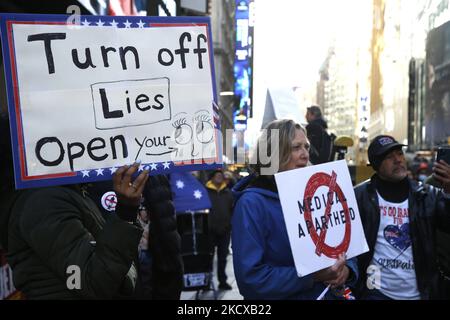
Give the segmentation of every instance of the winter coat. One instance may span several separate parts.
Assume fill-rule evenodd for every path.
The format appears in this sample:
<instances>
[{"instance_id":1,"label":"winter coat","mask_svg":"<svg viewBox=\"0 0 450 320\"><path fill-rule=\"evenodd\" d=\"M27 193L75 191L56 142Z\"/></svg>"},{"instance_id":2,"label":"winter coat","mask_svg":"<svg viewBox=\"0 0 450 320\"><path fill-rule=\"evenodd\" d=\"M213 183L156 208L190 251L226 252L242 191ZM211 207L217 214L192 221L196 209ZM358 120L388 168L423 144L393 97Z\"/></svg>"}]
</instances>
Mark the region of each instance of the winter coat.
<instances>
[{"instance_id":1,"label":"winter coat","mask_svg":"<svg viewBox=\"0 0 450 320\"><path fill-rule=\"evenodd\" d=\"M152 257L152 298L156 300L176 300L180 299L181 292L183 285L183 275L184 271L181 253L181 238L178 232L175 210L172 200L172 195L169 180L163 175L157 176L150 176L145 187L143 192L144 204L150 214L149 241L149 247Z\"/></svg>"},{"instance_id":2,"label":"winter coat","mask_svg":"<svg viewBox=\"0 0 450 320\"><path fill-rule=\"evenodd\" d=\"M150 176L145 188L143 192L144 204L150 216L148 250L146 253L150 258L151 263L138 265L139 275L139 283L136 298L140 299L169 300L179 300L183 284L183 264L181 254L181 239L177 229L177 223L169 181L164 175ZM106 211L104 199L102 204L102 196L107 192L113 190L111 181L94 183L89 189L89 194L105 215L111 216L114 215L114 211Z\"/></svg>"},{"instance_id":3,"label":"winter coat","mask_svg":"<svg viewBox=\"0 0 450 320\"><path fill-rule=\"evenodd\" d=\"M69 187L52 187L48 188L26 190L7 195L2 195L0 212L1 218L0 225L4 248L8 251L7 260L12 268L15 286L24 293L27 299L102 299L125 298L133 296L137 273L133 262L137 257L137 248L142 232L141 228L115 217L106 222L94 202L79 191Z\"/></svg>"},{"instance_id":4,"label":"winter coat","mask_svg":"<svg viewBox=\"0 0 450 320\"><path fill-rule=\"evenodd\" d=\"M410 235L418 289L422 299L438 299L442 297L442 281L437 265L436 229L450 231L450 196L444 196L443 192L431 186L425 186L410 179L410 190L408 199L409 213ZM358 256L358 264L360 272L360 277L355 294L362 294L366 286L367 276L367 269L372 260L380 222L380 213L377 193L374 184L375 175L371 179L355 187L355 193L366 239L370 250L365 254Z\"/></svg>"},{"instance_id":5,"label":"winter coat","mask_svg":"<svg viewBox=\"0 0 450 320\"><path fill-rule=\"evenodd\" d=\"M324 159L325 156L320 153L323 152L323 148L322 143L323 145L325 137L329 134L326 132L327 128L327 124L325 120L321 118L319 118L310 122L306 127L307 136L311 146L310 155L310 159L311 163L316 164L323 163L329 161Z\"/></svg>"},{"instance_id":6,"label":"winter coat","mask_svg":"<svg viewBox=\"0 0 450 320\"><path fill-rule=\"evenodd\" d=\"M213 181L208 181L206 185L210 201L212 206L210 212L208 216L208 224L210 232L211 232L217 235L224 235L231 231L231 220L233 209L233 205L234 199L231 190L227 188L225 181L218 189L212 182Z\"/></svg>"}]
</instances>

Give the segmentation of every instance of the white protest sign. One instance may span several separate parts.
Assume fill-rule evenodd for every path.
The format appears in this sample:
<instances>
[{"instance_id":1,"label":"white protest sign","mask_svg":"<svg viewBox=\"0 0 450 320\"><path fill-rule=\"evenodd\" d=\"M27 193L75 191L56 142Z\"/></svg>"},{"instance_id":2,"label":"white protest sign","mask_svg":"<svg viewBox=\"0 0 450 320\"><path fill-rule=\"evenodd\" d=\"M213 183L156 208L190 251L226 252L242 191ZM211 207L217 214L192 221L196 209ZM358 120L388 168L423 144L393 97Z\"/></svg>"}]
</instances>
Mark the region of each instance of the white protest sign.
<instances>
[{"instance_id":1,"label":"white protest sign","mask_svg":"<svg viewBox=\"0 0 450 320\"><path fill-rule=\"evenodd\" d=\"M176 24L167 26L150 26L149 18L141 17L144 21L129 23L130 17L114 17L118 22L127 18L123 28L117 28L118 23L111 17L103 17L102 23L91 22L88 26L68 26L63 23L44 22L36 16L36 21L11 23L7 20L7 37L2 33L3 39L9 39L4 49L9 55L11 78L13 82L10 99L14 97L14 105L10 104L10 113L14 113L20 151L19 158L23 180L39 177L49 177L71 173L91 175L94 170L112 169L139 160L150 170L156 171L181 165L221 163L221 152L218 139L218 119L213 108L215 93L209 22Z\"/></svg>"},{"instance_id":2,"label":"white protest sign","mask_svg":"<svg viewBox=\"0 0 450 320\"><path fill-rule=\"evenodd\" d=\"M275 175L285 221L297 272L300 277L304 276L333 265L340 253L345 253L348 259L368 251L368 246L365 238L348 168L345 160L282 172Z\"/></svg>"}]
</instances>

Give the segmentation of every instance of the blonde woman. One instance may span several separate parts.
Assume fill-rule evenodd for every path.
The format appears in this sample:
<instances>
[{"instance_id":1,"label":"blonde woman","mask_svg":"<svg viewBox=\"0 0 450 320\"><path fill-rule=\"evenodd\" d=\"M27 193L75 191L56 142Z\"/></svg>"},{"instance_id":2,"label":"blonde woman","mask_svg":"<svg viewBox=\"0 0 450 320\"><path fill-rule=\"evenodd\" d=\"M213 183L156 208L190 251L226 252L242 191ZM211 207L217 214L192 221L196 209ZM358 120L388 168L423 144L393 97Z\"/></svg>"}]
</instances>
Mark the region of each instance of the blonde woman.
<instances>
[{"instance_id":1,"label":"blonde woman","mask_svg":"<svg viewBox=\"0 0 450 320\"><path fill-rule=\"evenodd\" d=\"M233 189L238 199L235 208L232 221L232 240L234 271L240 292L246 299L316 299L329 284L333 287L340 287L345 283L356 281L357 272L355 260L346 261L342 255L333 266L309 275L299 278L296 271L276 185L273 174L277 172L286 171L307 166L309 162L309 144L303 127L291 120L277 120L268 124L258 140L258 148L254 155L254 174L240 181ZM265 159L259 154L262 149L269 150ZM335 298L331 291L325 297L326 299ZM270 138L274 135L275 139Z\"/></svg>"}]
</instances>

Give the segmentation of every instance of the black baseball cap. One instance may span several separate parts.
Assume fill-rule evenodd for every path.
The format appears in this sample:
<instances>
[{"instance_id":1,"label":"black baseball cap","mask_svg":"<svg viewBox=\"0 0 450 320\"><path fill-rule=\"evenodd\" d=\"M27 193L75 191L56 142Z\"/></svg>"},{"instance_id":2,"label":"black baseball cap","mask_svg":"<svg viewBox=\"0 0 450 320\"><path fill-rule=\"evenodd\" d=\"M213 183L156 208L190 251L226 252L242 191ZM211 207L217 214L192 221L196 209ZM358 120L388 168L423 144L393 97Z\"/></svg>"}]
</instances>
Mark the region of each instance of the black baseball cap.
<instances>
[{"instance_id":1,"label":"black baseball cap","mask_svg":"<svg viewBox=\"0 0 450 320\"><path fill-rule=\"evenodd\" d=\"M377 171L379 167L385 156L391 151L395 149L400 149L407 145L401 144L391 136L385 135L379 135L372 140L369 146L368 151L368 156L370 164Z\"/></svg>"}]
</instances>

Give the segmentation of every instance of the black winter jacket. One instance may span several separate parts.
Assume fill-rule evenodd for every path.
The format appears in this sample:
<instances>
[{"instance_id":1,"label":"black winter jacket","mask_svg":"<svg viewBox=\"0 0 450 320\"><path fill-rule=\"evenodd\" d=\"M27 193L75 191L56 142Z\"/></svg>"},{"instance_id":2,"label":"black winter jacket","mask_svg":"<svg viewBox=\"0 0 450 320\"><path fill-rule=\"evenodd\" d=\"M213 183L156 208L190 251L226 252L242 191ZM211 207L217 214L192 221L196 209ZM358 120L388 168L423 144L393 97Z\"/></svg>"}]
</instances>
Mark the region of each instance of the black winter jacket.
<instances>
[{"instance_id":1,"label":"black winter jacket","mask_svg":"<svg viewBox=\"0 0 450 320\"><path fill-rule=\"evenodd\" d=\"M85 196L81 192L70 187L52 187L48 188L26 190L2 195L0 206L0 229L2 243L7 251L7 259L13 271L14 285L24 293L27 299L108 299L133 297L137 274L133 261L137 258L137 249L142 232L140 228L115 217L106 222L92 200ZM79 275L79 289L75 276ZM68 283L76 287L70 289Z\"/></svg>"},{"instance_id":2,"label":"black winter jacket","mask_svg":"<svg viewBox=\"0 0 450 320\"><path fill-rule=\"evenodd\" d=\"M213 233L217 235L225 235L231 231L231 221L233 209L234 199L231 190L227 187L225 183L219 188L216 187L211 180L206 185L207 190L212 207L211 206L211 211L208 216L208 220L209 230Z\"/></svg>"},{"instance_id":3,"label":"black winter jacket","mask_svg":"<svg viewBox=\"0 0 450 320\"><path fill-rule=\"evenodd\" d=\"M137 299L171 300L179 300L183 284L183 264L181 254L181 239L177 229L177 224L175 210L172 201L172 197L170 185L168 179L162 175L157 176L150 176L143 191L144 204L150 216L149 235L149 245L148 249L152 260L151 266L139 265L139 281L136 296ZM89 189L89 195L103 212L104 215L113 216L115 215L107 211L102 207L101 201L102 197L106 192L113 191L112 181L96 182Z\"/></svg>"},{"instance_id":4,"label":"black winter jacket","mask_svg":"<svg viewBox=\"0 0 450 320\"><path fill-rule=\"evenodd\" d=\"M177 229L177 224L174 206L172 202L172 195L169 180L163 175L157 176L150 176L143 191L144 204L149 212L151 222L149 230L149 248L151 251L153 260L152 267L152 298L158 300L179 300L183 284L183 275L184 271L181 253L181 238Z\"/></svg>"},{"instance_id":5,"label":"black winter jacket","mask_svg":"<svg viewBox=\"0 0 450 320\"><path fill-rule=\"evenodd\" d=\"M410 189L408 201L409 205L410 234L418 288L422 299L438 299L442 298L442 280L437 265L436 233L437 229L445 230L446 232L450 232L450 199L446 198L441 190L428 186L421 185L414 181L410 180ZM366 288L367 275L366 271L373 257L380 221L380 213L377 194L374 184L375 175L371 179L355 187L355 193L366 239L370 250L365 254L358 256L358 266L360 273L360 277L355 291L356 295L360 295Z\"/></svg>"},{"instance_id":6,"label":"black winter jacket","mask_svg":"<svg viewBox=\"0 0 450 320\"><path fill-rule=\"evenodd\" d=\"M311 145L310 156L310 161L314 164L318 164L323 163L329 160L323 158L329 155L321 155L322 145L324 142L324 136L327 135L326 128L327 130L327 124L325 120L321 118L319 118L310 122L306 127L307 136L309 141Z\"/></svg>"}]
</instances>

